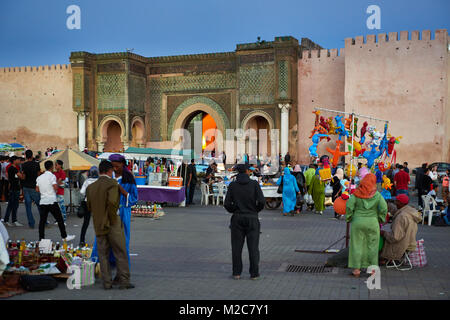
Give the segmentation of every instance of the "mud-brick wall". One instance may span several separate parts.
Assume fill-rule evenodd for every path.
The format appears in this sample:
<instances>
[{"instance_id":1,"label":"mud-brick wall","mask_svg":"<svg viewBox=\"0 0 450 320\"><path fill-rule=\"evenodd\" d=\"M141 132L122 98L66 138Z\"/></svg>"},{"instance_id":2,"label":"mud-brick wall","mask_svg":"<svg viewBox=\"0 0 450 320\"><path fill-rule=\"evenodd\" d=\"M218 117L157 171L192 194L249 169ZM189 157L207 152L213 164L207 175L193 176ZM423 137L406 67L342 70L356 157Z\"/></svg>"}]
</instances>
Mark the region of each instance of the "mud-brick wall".
<instances>
[{"instance_id":1,"label":"mud-brick wall","mask_svg":"<svg viewBox=\"0 0 450 320\"><path fill-rule=\"evenodd\" d=\"M363 36L345 39L345 104L346 110L374 117L390 120L390 133L394 136L403 136L399 145L396 145L397 155L397 162L408 161L411 167L419 166L423 162L450 161L449 150L449 121L448 52L448 35L447 30L437 30L432 38L429 30L420 32L415 30L409 35L408 31L392 32L388 34L368 35L365 40Z\"/></svg>"},{"instance_id":2,"label":"mud-brick wall","mask_svg":"<svg viewBox=\"0 0 450 320\"><path fill-rule=\"evenodd\" d=\"M14 136L17 142L27 146L35 151L44 151L50 146L61 148L77 146L77 116L72 107L72 73L70 65L53 65L51 66L0 68L0 142L14 142Z\"/></svg>"},{"instance_id":3,"label":"mud-brick wall","mask_svg":"<svg viewBox=\"0 0 450 320\"><path fill-rule=\"evenodd\" d=\"M345 60L344 49L329 49L331 50L323 49L322 50L302 51L302 57L298 63L298 84L299 88L298 93L298 162L304 164L309 164L310 157L308 148L312 145L311 138L309 138L314 127L315 116L312 112L318 107L341 111L344 111ZM318 146L318 155L328 154L326 147L334 149L335 145L336 136L332 136L330 143L323 139ZM335 117L335 113L322 111L321 114L324 118Z\"/></svg>"}]
</instances>

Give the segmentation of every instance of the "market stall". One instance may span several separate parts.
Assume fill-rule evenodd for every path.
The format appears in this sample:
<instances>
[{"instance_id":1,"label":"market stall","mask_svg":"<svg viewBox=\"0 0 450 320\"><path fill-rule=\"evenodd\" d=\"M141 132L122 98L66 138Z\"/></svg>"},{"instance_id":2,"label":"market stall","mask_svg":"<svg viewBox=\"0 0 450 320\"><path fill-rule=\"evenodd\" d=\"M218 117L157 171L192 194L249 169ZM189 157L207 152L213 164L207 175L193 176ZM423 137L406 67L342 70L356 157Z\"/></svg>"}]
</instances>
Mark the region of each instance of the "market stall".
<instances>
[{"instance_id":1,"label":"market stall","mask_svg":"<svg viewBox=\"0 0 450 320\"><path fill-rule=\"evenodd\" d=\"M185 206L185 189L183 186L179 187L157 186L153 186L148 185L144 186L137 186L138 192L138 200L141 201L153 202L162 203L176 203L181 205L179 206Z\"/></svg>"},{"instance_id":2,"label":"market stall","mask_svg":"<svg viewBox=\"0 0 450 320\"><path fill-rule=\"evenodd\" d=\"M64 188L69 192L65 192L64 197L66 206L71 208L70 209L72 213L74 207L76 207L80 205L82 198L79 192L79 188L75 187L74 181L72 181L70 172L77 171L84 171L88 170L93 166L98 166L100 162L98 159L92 157L86 153L71 149L67 149L53 154L49 158L45 159L40 162L40 166L42 171L46 171L44 165L46 161L54 161L59 160L63 161L64 170L68 172L67 176L68 178L64 186Z\"/></svg>"}]
</instances>

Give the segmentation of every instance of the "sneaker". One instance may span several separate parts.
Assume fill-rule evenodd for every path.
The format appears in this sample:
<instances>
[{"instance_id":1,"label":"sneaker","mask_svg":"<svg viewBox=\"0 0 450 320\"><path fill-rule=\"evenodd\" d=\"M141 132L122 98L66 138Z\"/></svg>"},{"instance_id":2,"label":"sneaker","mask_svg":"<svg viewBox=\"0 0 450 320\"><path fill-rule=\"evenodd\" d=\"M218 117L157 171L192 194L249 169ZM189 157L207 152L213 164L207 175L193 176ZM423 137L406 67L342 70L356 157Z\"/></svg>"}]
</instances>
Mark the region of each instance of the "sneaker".
<instances>
[{"instance_id":1,"label":"sneaker","mask_svg":"<svg viewBox=\"0 0 450 320\"><path fill-rule=\"evenodd\" d=\"M3 217L1 220L0 218L0 220L3 224L4 220Z\"/></svg>"},{"instance_id":2,"label":"sneaker","mask_svg":"<svg viewBox=\"0 0 450 320\"><path fill-rule=\"evenodd\" d=\"M239 280L241 278L240 275L235 275L231 277L235 280Z\"/></svg>"},{"instance_id":3,"label":"sneaker","mask_svg":"<svg viewBox=\"0 0 450 320\"><path fill-rule=\"evenodd\" d=\"M18 227L22 227L24 225L22 224L17 221L13 223L15 224L14 225Z\"/></svg>"},{"instance_id":4,"label":"sneaker","mask_svg":"<svg viewBox=\"0 0 450 320\"><path fill-rule=\"evenodd\" d=\"M75 239L75 235L66 235L68 236L64 239L62 240L67 242L68 241L73 241L71 240Z\"/></svg>"},{"instance_id":5,"label":"sneaker","mask_svg":"<svg viewBox=\"0 0 450 320\"><path fill-rule=\"evenodd\" d=\"M322 215L323 215L323 211L320 211L319 214Z\"/></svg>"},{"instance_id":6,"label":"sneaker","mask_svg":"<svg viewBox=\"0 0 450 320\"><path fill-rule=\"evenodd\" d=\"M14 227L15 225L13 223L7 222L5 224L10 227Z\"/></svg>"},{"instance_id":7,"label":"sneaker","mask_svg":"<svg viewBox=\"0 0 450 320\"><path fill-rule=\"evenodd\" d=\"M260 280L260 276L255 276L257 277L252 277L249 279L254 280Z\"/></svg>"}]
</instances>

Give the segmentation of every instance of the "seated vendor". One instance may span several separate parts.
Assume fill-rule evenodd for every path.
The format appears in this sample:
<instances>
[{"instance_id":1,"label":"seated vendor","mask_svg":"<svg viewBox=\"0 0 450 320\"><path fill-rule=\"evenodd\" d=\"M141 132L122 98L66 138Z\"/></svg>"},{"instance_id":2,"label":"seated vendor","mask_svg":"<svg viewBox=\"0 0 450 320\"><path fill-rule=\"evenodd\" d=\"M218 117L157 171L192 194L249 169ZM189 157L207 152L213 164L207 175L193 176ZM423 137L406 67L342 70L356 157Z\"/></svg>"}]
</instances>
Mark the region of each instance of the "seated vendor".
<instances>
[{"instance_id":1,"label":"seated vendor","mask_svg":"<svg viewBox=\"0 0 450 320\"><path fill-rule=\"evenodd\" d=\"M203 182L207 184L211 184L214 182L215 176L215 172L217 172L217 164L214 162L212 162L208 168L207 168Z\"/></svg>"},{"instance_id":2,"label":"seated vendor","mask_svg":"<svg viewBox=\"0 0 450 320\"><path fill-rule=\"evenodd\" d=\"M399 194L396 198L395 203L397 207L397 211L393 215L391 227L391 231L381 231L381 236L383 236L385 240L383 248L380 254L380 264L383 264L390 260L401 260L401 259L406 251L415 251L416 247L416 236L418 228L417 224L422 220L419 212L413 207L408 205L409 201L409 197L405 194Z\"/></svg>"}]
</instances>

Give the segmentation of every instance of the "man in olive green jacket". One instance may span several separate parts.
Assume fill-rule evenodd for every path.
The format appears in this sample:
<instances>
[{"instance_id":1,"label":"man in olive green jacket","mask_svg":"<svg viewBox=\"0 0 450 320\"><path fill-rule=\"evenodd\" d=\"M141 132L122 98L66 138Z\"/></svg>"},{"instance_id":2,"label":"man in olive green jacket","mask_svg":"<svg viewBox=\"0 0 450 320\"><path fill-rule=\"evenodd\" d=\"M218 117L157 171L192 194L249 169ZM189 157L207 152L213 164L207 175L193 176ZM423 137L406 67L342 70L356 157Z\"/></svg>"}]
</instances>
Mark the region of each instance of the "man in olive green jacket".
<instances>
[{"instance_id":1,"label":"man in olive green jacket","mask_svg":"<svg viewBox=\"0 0 450 320\"><path fill-rule=\"evenodd\" d=\"M129 283L130 276L123 224L118 214L119 206L119 185L112 177L113 167L109 161L102 161L99 166L99 171L100 175L97 181L88 186L86 192L88 209L92 214L94 228L97 239L97 248L103 285L105 289L111 289L113 284L110 267L109 258L111 249L116 259L117 275L121 289L129 289L135 286Z\"/></svg>"}]
</instances>

